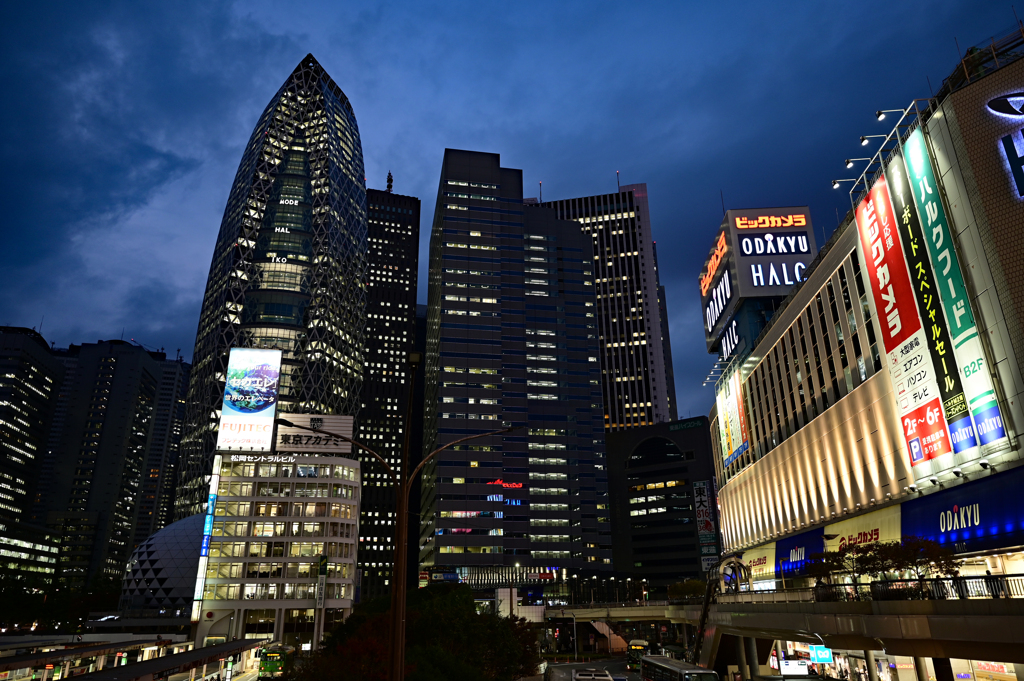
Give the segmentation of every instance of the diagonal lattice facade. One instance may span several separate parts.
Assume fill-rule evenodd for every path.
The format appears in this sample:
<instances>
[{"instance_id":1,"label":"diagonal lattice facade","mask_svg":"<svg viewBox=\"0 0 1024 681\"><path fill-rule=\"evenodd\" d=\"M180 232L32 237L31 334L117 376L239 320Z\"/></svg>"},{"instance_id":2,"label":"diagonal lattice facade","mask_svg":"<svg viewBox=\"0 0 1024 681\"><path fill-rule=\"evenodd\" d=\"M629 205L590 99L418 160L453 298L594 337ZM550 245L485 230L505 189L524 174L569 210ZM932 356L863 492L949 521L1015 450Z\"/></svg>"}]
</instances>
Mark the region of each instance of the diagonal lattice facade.
<instances>
[{"instance_id":1,"label":"diagonal lattice facade","mask_svg":"<svg viewBox=\"0 0 1024 681\"><path fill-rule=\"evenodd\" d=\"M177 519L204 511L230 347L263 347L283 350L279 411L355 415L358 409L363 363L366 288L367 214L363 156L355 115L347 98L311 54L306 56L266 107L246 147L230 193L215 248L197 334L182 443L181 474L175 512Z\"/></svg>"}]
</instances>

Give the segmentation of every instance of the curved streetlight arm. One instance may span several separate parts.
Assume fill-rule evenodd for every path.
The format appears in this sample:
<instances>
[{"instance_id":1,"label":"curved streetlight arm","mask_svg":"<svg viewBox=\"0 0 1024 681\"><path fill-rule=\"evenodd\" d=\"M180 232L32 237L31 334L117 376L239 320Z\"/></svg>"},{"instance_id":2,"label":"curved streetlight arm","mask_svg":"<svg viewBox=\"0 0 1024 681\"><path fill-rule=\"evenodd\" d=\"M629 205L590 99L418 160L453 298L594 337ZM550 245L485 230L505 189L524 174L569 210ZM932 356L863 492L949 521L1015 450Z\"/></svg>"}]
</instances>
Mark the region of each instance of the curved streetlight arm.
<instances>
[{"instance_id":1,"label":"curved streetlight arm","mask_svg":"<svg viewBox=\"0 0 1024 681\"><path fill-rule=\"evenodd\" d=\"M313 432L325 434L345 441L367 452L375 457L384 467L391 478L397 482L397 478L395 473L385 459L381 457L378 453L361 443L353 439L343 435L320 429L316 429L292 423L286 419L279 418L275 419L278 424Z\"/></svg>"},{"instance_id":2,"label":"curved streetlight arm","mask_svg":"<svg viewBox=\"0 0 1024 681\"><path fill-rule=\"evenodd\" d=\"M413 481L425 465L437 455L446 449L462 442L483 437L502 434L521 428L521 426L517 427L511 427L484 433L469 436L455 440L435 450L425 457L410 474L408 480Z\"/></svg>"}]
</instances>

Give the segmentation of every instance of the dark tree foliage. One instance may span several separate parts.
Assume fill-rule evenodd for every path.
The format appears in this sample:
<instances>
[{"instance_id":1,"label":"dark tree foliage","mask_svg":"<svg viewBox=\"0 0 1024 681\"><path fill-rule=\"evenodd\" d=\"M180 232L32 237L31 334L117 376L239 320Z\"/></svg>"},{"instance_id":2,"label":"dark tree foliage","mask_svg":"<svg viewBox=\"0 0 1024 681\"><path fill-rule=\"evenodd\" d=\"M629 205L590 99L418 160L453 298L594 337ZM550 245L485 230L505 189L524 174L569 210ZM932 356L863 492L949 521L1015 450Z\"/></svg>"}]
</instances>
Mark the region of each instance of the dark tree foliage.
<instances>
[{"instance_id":1,"label":"dark tree foliage","mask_svg":"<svg viewBox=\"0 0 1024 681\"><path fill-rule=\"evenodd\" d=\"M670 599L678 599L700 597L705 595L707 588L707 581L699 579L687 579L686 581L674 583L668 586L668 595Z\"/></svg>"},{"instance_id":2,"label":"dark tree foliage","mask_svg":"<svg viewBox=\"0 0 1024 681\"><path fill-rule=\"evenodd\" d=\"M892 574L911 573L919 580L929 576L954 576L958 573L963 561L956 559L953 551L930 539L916 536L904 536L900 541L880 542L846 546L841 550L812 555L805 571L810 577L823 578L841 574L850 575L856 583L863 576L887 577Z\"/></svg>"},{"instance_id":3,"label":"dark tree foliage","mask_svg":"<svg viewBox=\"0 0 1024 681\"><path fill-rule=\"evenodd\" d=\"M524 620L477 613L471 589L464 585L432 585L409 593L407 602L406 677L410 681L513 681L521 677L533 675L540 661L533 632ZM380 598L358 605L350 617L326 636L322 649L295 667L286 681L386 681L389 656L389 598Z\"/></svg>"},{"instance_id":4,"label":"dark tree foliage","mask_svg":"<svg viewBox=\"0 0 1024 681\"><path fill-rule=\"evenodd\" d=\"M73 590L58 584L57 580L35 575L28 575L4 565L0 570L0 626L10 629L16 627L24 630L36 624L35 633L52 632L68 633L77 631L80 623L87 618L89 612L116 610L121 588L120 580L109 578L96 578L83 589Z\"/></svg>"}]
</instances>

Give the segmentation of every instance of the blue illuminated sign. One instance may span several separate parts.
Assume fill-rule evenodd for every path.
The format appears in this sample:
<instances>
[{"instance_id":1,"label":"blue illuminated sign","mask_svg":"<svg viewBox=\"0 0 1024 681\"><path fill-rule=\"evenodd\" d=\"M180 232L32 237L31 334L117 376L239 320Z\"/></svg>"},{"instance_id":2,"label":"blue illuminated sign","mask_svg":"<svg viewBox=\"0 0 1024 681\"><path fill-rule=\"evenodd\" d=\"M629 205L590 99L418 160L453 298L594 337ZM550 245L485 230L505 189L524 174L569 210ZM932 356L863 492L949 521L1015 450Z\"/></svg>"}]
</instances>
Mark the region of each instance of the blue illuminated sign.
<instances>
[{"instance_id":1,"label":"blue illuminated sign","mask_svg":"<svg viewBox=\"0 0 1024 681\"><path fill-rule=\"evenodd\" d=\"M833 663L833 655L831 649L822 645L809 645L810 657L810 661L814 663L831 664Z\"/></svg>"},{"instance_id":2,"label":"blue illuminated sign","mask_svg":"<svg viewBox=\"0 0 1024 681\"><path fill-rule=\"evenodd\" d=\"M200 556L208 556L209 552L210 541L211 539L210 535L205 535L202 540Z\"/></svg>"},{"instance_id":3,"label":"blue illuminated sign","mask_svg":"<svg viewBox=\"0 0 1024 681\"><path fill-rule=\"evenodd\" d=\"M1019 546L1024 542L1024 495L1019 494L1024 481L1024 466L1005 472L983 474L982 478L943 491L905 502L901 506L901 534L929 538L959 553Z\"/></svg>"},{"instance_id":4,"label":"blue illuminated sign","mask_svg":"<svg viewBox=\"0 0 1024 681\"><path fill-rule=\"evenodd\" d=\"M824 553L824 528L819 528L782 539L776 542L776 574L784 574L788 576L802 575L806 568L809 560L814 554Z\"/></svg>"}]
</instances>

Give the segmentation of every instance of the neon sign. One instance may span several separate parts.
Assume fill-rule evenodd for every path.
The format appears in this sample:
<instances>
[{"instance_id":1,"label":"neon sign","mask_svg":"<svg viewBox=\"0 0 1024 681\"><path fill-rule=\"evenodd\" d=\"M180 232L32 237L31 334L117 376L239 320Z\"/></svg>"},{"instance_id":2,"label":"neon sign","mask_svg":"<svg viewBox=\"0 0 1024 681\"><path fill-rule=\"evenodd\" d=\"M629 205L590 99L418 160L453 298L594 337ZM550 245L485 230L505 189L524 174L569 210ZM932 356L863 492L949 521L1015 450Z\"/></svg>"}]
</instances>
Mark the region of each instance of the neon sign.
<instances>
[{"instance_id":1,"label":"neon sign","mask_svg":"<svg viewBox=\"0 0 1024 681\"><path fill-rule=\"evenodd\" d=\"M706 294L717 272L717 270L728 249L725 232L723 231L720 236L715 249L708 262L707 273L701 277L700 283L702 296Z\"/></svg>"},{"instance_id":2,"label":"neon sign","mask_svg":"<svg viewBox=\"0 0 1024 681\"><path fill-rule=\"evenodd\" d=\"M507 483L500 479L485 483L491 485L500 485L504 488L517 489L523 488L523 483Z\"/></svg>"},{"instance_id":3,"label":"neon sign","mask_svg":"<svg viewBox=\"0 0 1024 681\"><path fill-rule=\"evenodd\" d=\"M735 217L735 225L737 229L755 229L777 227L805 227L807 224L807 216L803 214L790 214L786 215L778 216Z\"/></svg>"}]
</instances>

